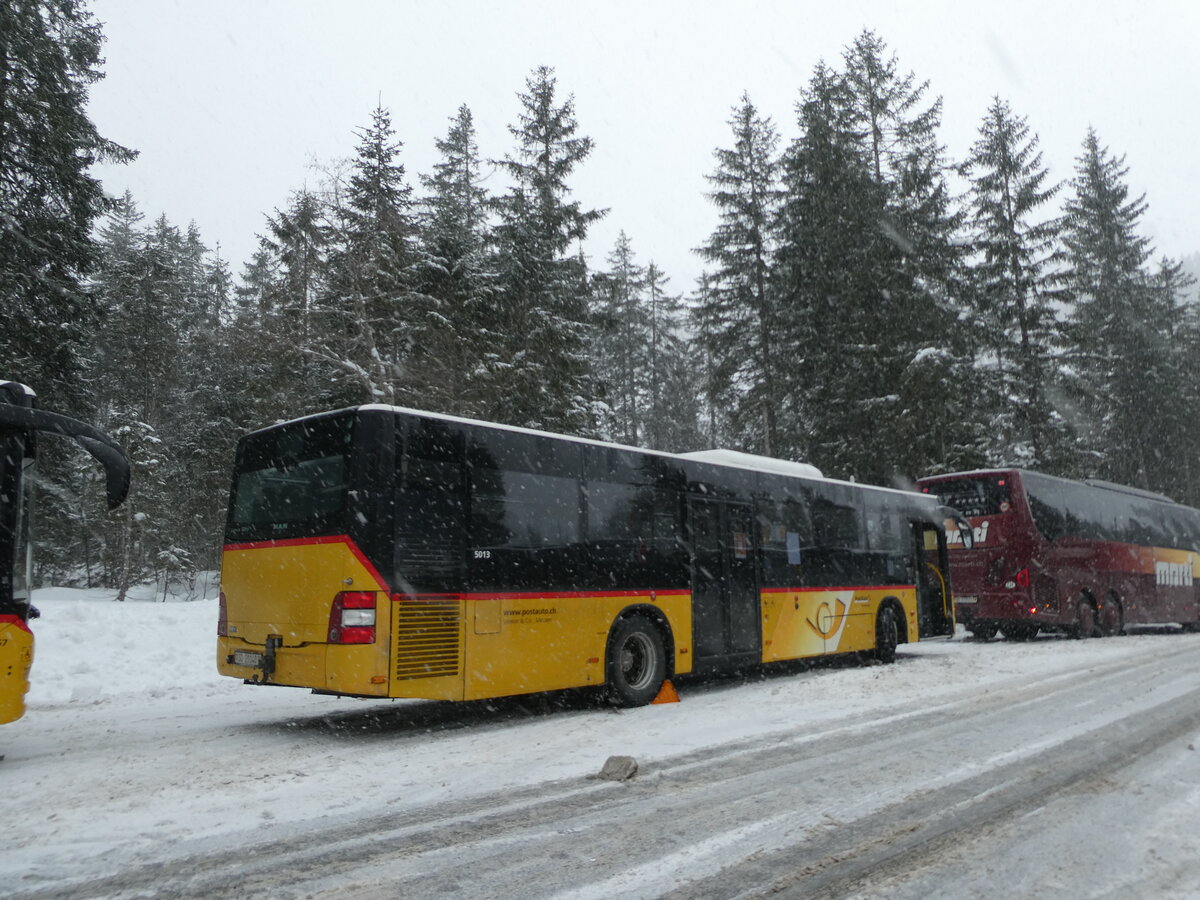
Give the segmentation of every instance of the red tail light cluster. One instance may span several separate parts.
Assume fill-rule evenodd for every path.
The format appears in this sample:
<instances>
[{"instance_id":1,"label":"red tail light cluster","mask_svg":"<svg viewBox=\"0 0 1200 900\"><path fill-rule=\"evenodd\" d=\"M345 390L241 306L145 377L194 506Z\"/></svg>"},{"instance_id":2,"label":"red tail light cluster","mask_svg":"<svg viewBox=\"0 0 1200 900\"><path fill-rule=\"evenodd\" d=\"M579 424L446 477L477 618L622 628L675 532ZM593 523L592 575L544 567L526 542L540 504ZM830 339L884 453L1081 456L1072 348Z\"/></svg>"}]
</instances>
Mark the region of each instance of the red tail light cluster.
<instances>
[{"instance_id":1,"label":"red tail light cluster","mask_svg":"<svg viewBox=\"0 0 1200 900\"><path fill-rule=\"evenodd\" d=\"M220 637L228 636L228 616L226 596L222 590L219 594L219 609L217 629L217 635Z\"/></svg>"},{"instance_id":2,"label":"red tail light cluster","mask_svg":"<svg viewBox=\"0 0 1200 900\"><path fill-rule=\"evenodd\" d=\"M369 644L375 642L376 606L375 592L339 592L334 599L330 615L328 637L329 643L342 644Z\"/></svg>"},{"instance_id":3,"label":"red tail light cluster","mask_svg":"<svg viewBox=\"0 0 1200 900\"><path fill-rule=\"evenodd\" d=\"M1026 567L1016 573L1014 580L1018 587L1027 588L1030 586L1030 571L1028 567Z\"/></svg>"}]
</instances>

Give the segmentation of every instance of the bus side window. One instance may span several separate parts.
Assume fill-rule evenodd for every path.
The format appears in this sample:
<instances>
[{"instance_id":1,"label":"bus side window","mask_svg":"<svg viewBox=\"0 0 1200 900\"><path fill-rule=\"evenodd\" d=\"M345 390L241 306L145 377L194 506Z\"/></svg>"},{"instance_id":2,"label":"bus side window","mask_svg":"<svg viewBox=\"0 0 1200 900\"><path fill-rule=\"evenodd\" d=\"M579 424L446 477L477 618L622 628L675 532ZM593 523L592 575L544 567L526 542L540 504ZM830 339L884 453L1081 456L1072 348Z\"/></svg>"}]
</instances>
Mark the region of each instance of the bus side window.
<instances>
[{"instance_id":1,"label":"bus side window","mask_svg":"<svg viewBox=\"0 0 1200 900\"><path fill-rule=\"evenodd\" d=\"M1025 474L1023 478L1034 523L1045 539L1052 542L1062 536L1066 529L1066 518L1063 509L1064 500L1058 483Z\"/></svg>"}]
</instances>

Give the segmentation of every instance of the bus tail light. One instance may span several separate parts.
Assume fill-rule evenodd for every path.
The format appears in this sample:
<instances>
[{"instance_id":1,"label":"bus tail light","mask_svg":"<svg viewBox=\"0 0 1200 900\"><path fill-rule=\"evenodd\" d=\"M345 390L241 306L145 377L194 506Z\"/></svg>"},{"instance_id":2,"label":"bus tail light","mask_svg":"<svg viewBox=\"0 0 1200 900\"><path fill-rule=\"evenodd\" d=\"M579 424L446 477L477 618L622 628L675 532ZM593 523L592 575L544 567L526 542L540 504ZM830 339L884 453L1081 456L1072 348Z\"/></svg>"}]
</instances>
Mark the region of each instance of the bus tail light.
<instances>
[{"instance_id":1,"label":"bus tail light","mask_svg":"<svg viewBox=\"0 0 1200 900\"><path fill-rule=\"evenodd\" d=\"M217 635L220 637L228 636L228 616L226 596L222 590L219 594L219 608L217 628Z\"/></svg>"},{"instance_id":2,"label":"bus tail light","mask_svg":"<svg viewBox=\"0 0 1200 900\"><path fill-rule=\"evenodd\" d=\"M1027 588L1031 585L1030 576L1030 571L1028 567L1026 567L1016 573L1014 580L1017 587Z\"/></svg>"},{"instance_id":3,"label":"bus tail light","mask_svg":"<svg viewBox=\"0 0 1200 900\"><path fill-rule=\"evenodd\" d=\"M342 644L367 644L375 642L376 602L374 592L339 592L334 599L330 615L328 637L329 643Z\"/></svg>"}]
</instances>

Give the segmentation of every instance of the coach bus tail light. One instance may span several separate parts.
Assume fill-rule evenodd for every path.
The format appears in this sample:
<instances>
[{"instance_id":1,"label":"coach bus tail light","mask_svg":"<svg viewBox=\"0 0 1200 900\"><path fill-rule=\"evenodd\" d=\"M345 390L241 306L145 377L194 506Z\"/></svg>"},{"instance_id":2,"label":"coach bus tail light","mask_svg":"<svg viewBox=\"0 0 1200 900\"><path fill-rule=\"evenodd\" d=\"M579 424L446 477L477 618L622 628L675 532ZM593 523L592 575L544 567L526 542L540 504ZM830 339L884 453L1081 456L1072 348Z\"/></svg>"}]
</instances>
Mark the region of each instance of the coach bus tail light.
<instances>
[{"instance_id":1,"label":"coach bus tail light","mask_svg":"<svg viewBox=\"0 0 1200 900\"><path fill-rule=\"evenodd\" d=\"M1016 573L1011 580L1006 583L1005 587L1009 589L1018 588L1027 588L1031 586L1030 569L1026 567Z\"/></svg>"},{"instance_id":2,"label":"coach bus tail light","mask_svg":"<svg viewBox=\"0 0 1200 900\"><path fill-rule=\"evenodd\" d=\"M220 638L228 636L228 616L226 596L222 590L219 594L219 608L217 628L217 634Z\"/></svg>"},{"instance_id":3,"label":"coach bus tail light","mask_svg":"<svg viewBox=\"0 0 1200 900\"><path fill-rule=\"evenodd\" d=\"M330 643L343 644L367 644L375 642L376 602L374 592L339 592L334 599L330 615L328 639Z\"/></svg>"}]
</instances>

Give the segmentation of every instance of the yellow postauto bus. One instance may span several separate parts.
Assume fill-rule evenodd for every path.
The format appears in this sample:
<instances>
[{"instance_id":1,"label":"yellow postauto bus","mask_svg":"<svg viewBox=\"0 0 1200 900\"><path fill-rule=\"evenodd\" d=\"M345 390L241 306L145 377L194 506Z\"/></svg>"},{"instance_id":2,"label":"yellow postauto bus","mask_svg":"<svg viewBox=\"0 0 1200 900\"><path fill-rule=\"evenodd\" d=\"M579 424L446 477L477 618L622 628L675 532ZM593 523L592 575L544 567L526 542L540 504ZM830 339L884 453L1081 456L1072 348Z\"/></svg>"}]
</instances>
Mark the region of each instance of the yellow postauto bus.
<instances>
[{"instance_id":1,"label":"yellow postauto bus","mask_svg":"<svg viewBox=\"0 0 1200 900\"><path fill-rule=\"evenodd\" d=\"M38 615L31 603L32 548L30 534L32 487L31 471L35 462L39 434L57 434L75 439L105 469L107 498L110 509L122 504L130 488L130 467L120 446L107 435L92 426L66 416L37 408L35 392L24 384L0 380L0 724L14 721L23 715L34 653L34 637L28 621Z\"/></svg>"},{"instance_id":2,"label":"yellow postauto bus","mask_svg":"<svg viewBox=\"0 0 1200 900\"><path fill-rule=\"evenodd\" d=\"M238 445L223 557L217 662L220 673L255 684L296 686L343 696L468 700L604 684L616 704L648 703L671 676L838 653L867 653L890 663L898 644L953 632L953 611L946 581L945 507L927 495L828 480L810 466L725 451L676 455L380 405L365 405L288 422L246 435Z\"/></svg>"}]
</instances>

